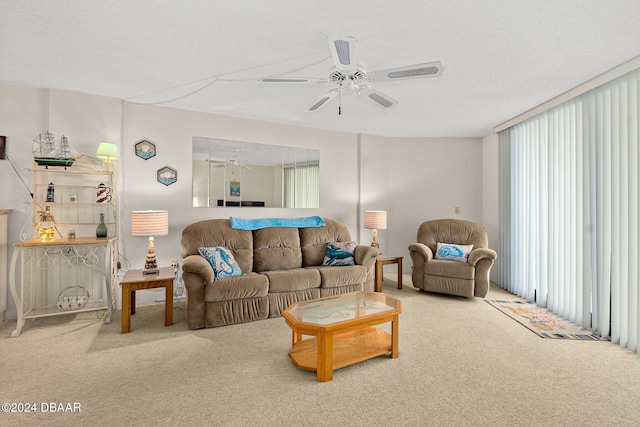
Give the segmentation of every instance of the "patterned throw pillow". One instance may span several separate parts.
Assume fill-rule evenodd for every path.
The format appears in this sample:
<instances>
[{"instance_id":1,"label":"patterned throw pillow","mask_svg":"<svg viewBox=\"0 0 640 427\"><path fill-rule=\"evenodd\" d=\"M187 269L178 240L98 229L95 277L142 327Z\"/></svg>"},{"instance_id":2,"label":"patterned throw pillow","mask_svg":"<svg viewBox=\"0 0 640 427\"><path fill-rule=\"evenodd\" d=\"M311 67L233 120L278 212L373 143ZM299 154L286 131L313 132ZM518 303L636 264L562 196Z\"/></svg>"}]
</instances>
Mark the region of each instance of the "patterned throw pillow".
<instances>
[{"instance_id":1,"label":"patterned throw pillow","mask_svg":"<svg viewBox=\"0 0 640 427\"><path fill-rule=\"evenodd\" d=\"M344 266L355 265L354 257L353 256L357 243L353 241L351 242L336 242L328 243L326 253L322 265L325 266Z\"/></svg>"},{"instance_id":2,"label":"patterned throw pillow","mask_svg":"<svg viewBox=\"0 0 640 427\"><path fill-rule=\"evenodd\" d=\"M242 271L238 264L235 260L230 250L224 247L202 247L197 249L203 257L211 264L214 272L215 279L221 279L227 277L242 275Z\"/></svg>"},{"instance_id":3,"label":"patterned throw pillow","mask_svg":"<svg viewBox=\"0 0 640 427\"><path fill-rule=\"evenodd\" d=\"M468 257L473 248L473 245L462 245L442 243L437 242L437 249L436 253L434 257L435 259L456 261L465 263L468 261Z\"/></svg>"}]
</instances>

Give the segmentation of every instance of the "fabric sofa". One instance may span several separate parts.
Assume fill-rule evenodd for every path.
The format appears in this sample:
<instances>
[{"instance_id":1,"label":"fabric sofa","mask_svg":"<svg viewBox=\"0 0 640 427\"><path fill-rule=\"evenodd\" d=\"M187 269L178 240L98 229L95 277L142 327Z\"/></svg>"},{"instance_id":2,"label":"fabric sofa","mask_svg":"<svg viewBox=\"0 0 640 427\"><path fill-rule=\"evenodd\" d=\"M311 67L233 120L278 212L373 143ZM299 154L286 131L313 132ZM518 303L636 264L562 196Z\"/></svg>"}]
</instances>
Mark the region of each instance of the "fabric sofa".
<instances>
[{"instance_id":1,"label":"fabric sofa","mask_svg":"<svg viewBox=\"0 0 640 427\"><path fill-rule=\"evenodd\" d=\"M221 326L280 316L287 307L294 302L362 290L373 291L375 263L378 253L375 247L356 245L353 256L356 265L344 266L322 266L328 244L334 242L350 242L351 236L345 225L335 220L324 218L325 226L300 228L286 227L269 227L251 231L232 228L229 219L215 219L202 221L189 225L183 230L181 248L183 278L187 292L186 317L190 329ZM216 279L212 265L200 254L199 248L224 247L229 249L242 271L242 275Z\"/></svg>"},{"instance_id":2,"label":"fabric sofa","mask_svg":"<svg viewBox=\"0 0 640 427\"><path fill-rule=\"evenodd\" d=\"M449 294L468 298L479 297L484 298L488 293L490 281L490 270L497 256L496 252L488 247L488 238L486 230L482 225L468 221L452 219L439 219L422 223L418 228L417 237L417 242L408 246L413 264L412 279L414 287L431 292ZM448 259L438 259L438 244L443 244L467 246L470 251L458 261L452 261Z\"/></svg>"}]
</instances>

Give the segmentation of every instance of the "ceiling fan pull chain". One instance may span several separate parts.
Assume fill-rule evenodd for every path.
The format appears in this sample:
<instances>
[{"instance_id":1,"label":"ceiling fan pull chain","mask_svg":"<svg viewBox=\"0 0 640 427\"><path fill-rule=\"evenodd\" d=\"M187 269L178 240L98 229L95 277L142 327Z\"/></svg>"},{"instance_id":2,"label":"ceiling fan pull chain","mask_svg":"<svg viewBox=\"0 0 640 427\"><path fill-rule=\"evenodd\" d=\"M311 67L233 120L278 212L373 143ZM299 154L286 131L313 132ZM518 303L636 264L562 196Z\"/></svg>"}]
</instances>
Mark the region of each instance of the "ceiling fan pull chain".
<instances>
[{"instance_id":1,"label":"ceiling fan pull chain","mask_svg":"<svg viewBox=\"0 0 640 427\"><path fill-rule=\"evenodd\" d=\"M338 110L338 114L341 115L341 94L342 84L340 84L339 87L339 92L338 90L339 98L339 103Z\"/></svg>"}]
</instances>

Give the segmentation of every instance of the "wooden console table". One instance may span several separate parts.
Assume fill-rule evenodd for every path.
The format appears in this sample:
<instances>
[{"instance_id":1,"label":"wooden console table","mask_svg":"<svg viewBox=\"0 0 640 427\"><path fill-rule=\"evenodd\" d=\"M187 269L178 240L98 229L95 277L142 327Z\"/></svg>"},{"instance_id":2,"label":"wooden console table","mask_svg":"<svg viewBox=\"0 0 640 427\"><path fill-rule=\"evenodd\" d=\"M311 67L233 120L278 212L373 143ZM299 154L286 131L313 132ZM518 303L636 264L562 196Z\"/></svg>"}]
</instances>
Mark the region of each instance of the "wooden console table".
<instances>
[{"instance_id":1,"label":"wooden console table","mask_svg":"<svg viewBox=\"0 0 640 427\"><path fill-rule=\"evenodd\" d=\"M403 257L385 256L380 256L376 259L375 270L375 292L382 292L383 269L383 265L392 264L398 264L398 276L397 281L398 285L398 289L402 289L402 263Z\"/></svg>"}]
</instances>

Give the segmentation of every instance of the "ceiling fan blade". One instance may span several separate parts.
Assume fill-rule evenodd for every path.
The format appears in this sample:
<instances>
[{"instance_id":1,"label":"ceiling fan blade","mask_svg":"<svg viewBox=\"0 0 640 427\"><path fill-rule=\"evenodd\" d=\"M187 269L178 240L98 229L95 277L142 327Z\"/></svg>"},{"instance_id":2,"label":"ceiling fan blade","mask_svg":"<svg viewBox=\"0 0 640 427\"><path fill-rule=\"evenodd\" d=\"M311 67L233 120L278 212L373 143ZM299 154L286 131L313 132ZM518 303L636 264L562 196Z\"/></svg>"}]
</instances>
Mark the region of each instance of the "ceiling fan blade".
<instances>
[{"instance_id":1,"label":"ceiling fan blade","mask_svg":"<svg viewBox=\"0 0 640 427\"><path fill-rule=\"evenodd\" d=\"M373 82L378 82L400 80L421 78L430 77L436 77L442 74L444 67L439 61L434 62L425 63L387 69L368 72L366 77Z\"/></svg>"},{"instance_id":2,"label":"ceiling fan blade","mask_svg":"<svg viewBox=\"0 0 640 427\"><path fill-rule=\"evenodd\" d=\"M288 83L299 84L312 84L327 83L329 79L323 78L317 78L295 77L269 77L265 78L258 79L264 83L283 83L290 84Z\"/></svg>"},{"instance_id":3,"label":"ceiling fan blade","mask_svg":"<svg viewBox=\"0 0 640 427\"><path fill-rule=\"evenodd\" d=\"M394 99L383 93L371 87L365 86L366 87L361 87L358 93L362 98L366 100L370 103L384 110L391 110L396 106L398 102Z\"/></svg>"},{"instance_id":4,"label":"ceiling fan blade","mask_svg":"<svg viewBox=\"0 0 640 427\"><path fill-rule=\"evenodd\" d=\"M357 51L357 41L355 38L347 36L330 36L328 39L329 46L336 68L343 71L356 71Z\"/></svg>"},{"instance_id":5,"label":"ceiling fan blade","mask_svg":"<svg viewBox=\"0 0 640 427\"><path fill-rule=\"evenodd\" d=\"M334 89L324 94L317 100L308 108L307 107L306 112L315 112L320 110L334 98L338 93L338 89Z\"/></svg>"}]
</instances>

